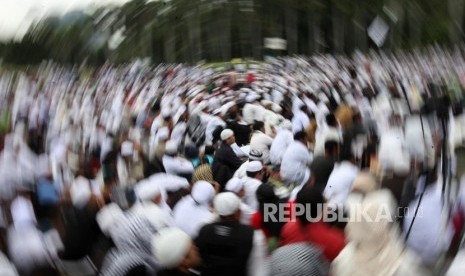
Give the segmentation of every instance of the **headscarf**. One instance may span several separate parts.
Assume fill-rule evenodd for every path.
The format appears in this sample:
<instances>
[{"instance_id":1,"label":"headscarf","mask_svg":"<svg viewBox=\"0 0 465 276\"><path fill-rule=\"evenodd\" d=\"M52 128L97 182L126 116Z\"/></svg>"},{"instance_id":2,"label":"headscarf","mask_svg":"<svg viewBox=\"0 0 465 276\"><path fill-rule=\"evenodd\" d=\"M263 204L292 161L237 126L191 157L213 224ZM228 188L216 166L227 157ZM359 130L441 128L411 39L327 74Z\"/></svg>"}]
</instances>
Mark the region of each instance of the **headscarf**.
<instances>
[{"instance_id":1,"label":"headscarf","mask_svg":"<svg viewBox=\"0 0 465 276\"><path fill-rule=\"evenodd\" d=\"M354 218L354 213L346 227L346 233L350 243L340 254L333 263L335 275L381 275L385 276L390 275L397 275L404 263L410 257L404 249L403 244L398 235L398 230L393 222L396 208L395 199L389 190L380 190L368 194L362 201L360 212L365 215ZM412 271L415 271L414 267L412 263Z\"/></svg>"}]
</instances>

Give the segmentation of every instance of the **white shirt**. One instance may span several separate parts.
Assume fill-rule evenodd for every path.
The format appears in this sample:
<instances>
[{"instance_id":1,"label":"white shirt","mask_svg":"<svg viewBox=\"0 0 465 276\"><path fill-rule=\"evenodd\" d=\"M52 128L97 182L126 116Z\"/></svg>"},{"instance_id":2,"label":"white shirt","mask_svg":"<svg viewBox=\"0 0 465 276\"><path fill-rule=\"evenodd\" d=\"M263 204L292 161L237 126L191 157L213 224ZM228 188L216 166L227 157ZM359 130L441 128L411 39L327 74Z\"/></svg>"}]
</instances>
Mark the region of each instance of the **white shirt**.
<instances>
[{"instance_id":1,"label":"white shirt","mask_svg":"<svg viewBox=\"0 0 465 276\"><path fill-rule=\"evenodd\" d=\"M333 206L345 205L351 191L353 182L359 173L359 168L353 164L347 161L343 161L342 163L336 164L329 178L325 189L323 193L324 196L328 202L328 205Z\"/></svg>"},{"instance_id":2,"label":"white shirt","mask_svg":"<svg viewBox=\"0 0 465 276\"><path fill-rule=\"evenodd\" d=\"M286 183L294 183L299 181L298 176L300 172L308 168L311 163L313 159L312 155L304 144L298 141L294 141L287 149L283 157L280 169L281 179Z\"/></svg>"},{"instance_id":3,"label":"white shirt","mask_svg":"<svg viewBox=\"0 0 465 276\"><path fill-rule=\"evenodd\" d=\"M256 196L256 192L258 188L262 183L260 180L253 178L247 177L244 179L244 183L245 195L243 199L243 202L252 208L253 210L257 211L259 206L259 204Z\"/></svg>"},{"instance_id":4,"label":"white shirt","mask_svg":"<svg viewBox=\"0 0 465 276\"><path fill-rule=\"evenodd\" d=\"M326 141L331 140L335 140L341 142L342 140L342 133L336 128L327 126L323 128L323 130L315 135L315 139L314 156L324 156L325 152L325 145Z\"/></svg>"},{"instance_id":5,"label":"white shirt","mask_svg":"<svg viewBox=\"0 0 465 276\"><path fill-rule=\"evenodd\" d=\"M251 138L250 145L251 150L256 150L261 151L263 155L262 159L265 164L269 163L270 148L273 142L273 140L274 139L260 131L255 131L252 136Z\"/></svg>"},{"instance_id":6,"label":"white shirt","mask_svg":"<svg viewBox=\"0 0 465 276\"><path fill-rule=\"evenodd\" d=\"M278 133L274 139L270 149L270 162L275 165L281 164L284 154L290 144L294 141L292 132L286 129L281 129Z\"/></svg>"},{"instance_id":7,"label":"white shirt","mask_svg":"<svg viewBox=\"0 0 465 276\"><path fill-rule=\"evenodd\" d=\"M217 127L221 126L222 128L226 127L226 123L220 118L216 116L212 116L212 117L209 121L206 126L205 133L205 141L206 145L212 145L213 141L213 133Z\"/></svg>"},{"instance_id":8,"label":"white shirt","mask_svg":"<svg viewBox=\"0 0 465 276\"><path fill-rule=\"evenodd\" d=\"M236 171L233 176L233 177L238 178L243 178L247 176L247 167L249 163L249 160L248 160L242 164Z\"/></svg>"},{"instance_id":9,"label":"white shirt","mask_svg":"<svg viewBox=\"0 0 465 276\"><path fill-rule=\"evenodd\" d=\"M294 117L292 119L292 127L293 133L296 133L300 131L305 131L310 125L310 120L306 113L304 111L299 110L294 113Z\"/></svg>"},{"instance_id":10,"label":"white shirt","mask_svg":"<svg viewBox=\"0 0 465 276\"><path fill-rule=\"evenodd\" d=\"M131 209L132 212L137 215L145 218L158 230L162 229L162 228L174 226L174 220L172 216L159 206L152 202L137 202Z\"/></svg>"},{"instance_id":11,"label":"white shirt","mask_svg":"<svg viewBox=\"0 0 465 276\"><path fill-rule=\"evenodd\" d=\"M211 223L215 219L215 215L210 210L208 205L197 205L194 201L191 196L186 196L180 200L174 208L173 213L174 218L176 226L185 232L192 238L197 237L199 231L202 226L206 224Z\"/></svg>"},{"instance_id":12,"label":"white shirt","mask_svg":"<svg viewBox=\"0 0 465 276\"><path fill-rule=\"evenodd\" d=\"M266 267L265 262L267 254L267 250L266 239L264 235L261 230L254 231L253 243L252 247L247 263L247 267L248 275L263 276L267 275L265 268Z\"/></svg>"},{"instance_id":13,"label":"white shirt","mask_svg":"<svg viewBox=\"0 0 465 276\"><path fill-rule=\"evenodd\" d=\"M436 184L432 184L427 187L418 208L419 211L412 226L411 231L406 244L410 249L416 253L423 263L431 265L435 263L442 253L446 252L449 247L453 234L452 225L449 223L444 223L445 214L441 198L441 184L437 185L443 181L439 179ZM418 198L409 204L407 215L404 220L404 232L408 231L410 226L416 209L418 205Z\"/></svg>"},{"instance_id":14,"label":"white shirt","mask_svg":"<svg viewBox=\"0 0 465 276\"><path fill-rule=\"evenodd\" d=\"M184 158L180 157L173 157L168 155L164 155L162 158L163 165L167 174L177 175L180 174L191 174L194 172L194 168L191 162Z\"/></svg>"}]
</instances>

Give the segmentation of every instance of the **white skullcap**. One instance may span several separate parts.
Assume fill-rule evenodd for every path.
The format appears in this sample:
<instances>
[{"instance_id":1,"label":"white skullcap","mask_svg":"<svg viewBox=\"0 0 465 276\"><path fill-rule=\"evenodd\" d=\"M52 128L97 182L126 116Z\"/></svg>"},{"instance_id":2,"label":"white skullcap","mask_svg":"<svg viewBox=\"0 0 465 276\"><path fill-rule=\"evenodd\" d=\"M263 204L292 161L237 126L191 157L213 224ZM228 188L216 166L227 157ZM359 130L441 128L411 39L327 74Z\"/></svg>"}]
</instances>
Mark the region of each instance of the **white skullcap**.
<instances>
[{"instance_id":1,"label":"white skullcap","mask_svg":"<svg viewBox=\"0 0 465 276\"><path fill-rule=\"evenodd\" d=\"M133 154L134 150L134 146L132 142L128 141L124 141L121 146L121 155L125 157L130 156Z\"/></svg>"},{"instance_id":2,"label":"white skullcap","mask_svg":"<svg viewBox=\"0 0 465 276\"><path fill-rule=\"evenodd\" d=\"M199 181L195 183L194 184L191 193L192 198L194 199L196 203L201 204L205 204L211 202L215 194L215 189L214 189L212 184L206 181Z\"/></svg>"},{"instance_id":3,"label":"white skullcap","mask_svg":"<svg viewBox=\"0 0 465 276\"><path fill-rule=\"evenodd\" d=\"M92 193L89 183L89 182L86 178L82 177L77 177L71 185L70 194L73 205L79 208L81 208L85 206L88 202L91 197Z\"/></svg>"},{"instance_id":4,"label":"white skullcap","mask_svg":"<svg viewBox=\"0 0 465 276\"><path fill-rule=\"evenodd\" d=\"M259 161L250 161L247 166L247 172L258 172L262 170L263 168L263 166L261 162Z\"/></svg>"},{"instance_id":5,"label":"white skullcap","mask_svg":"<svg viewBox=\"0 0 465 276\"><path fill-rule=\"evenodd\" d=\"M165 153L168 154L176 154L178 151L178 145L176 141L171 140L167 142L165 148Z\"/></svg>"},{"instance_id":6,"label":"white skullcap","mask_svg":"<svg viewBox=\"0 0 465 276\"><path fill-rule=\"evenodd\" d=\"M165 140L169 138L169 131L168 127L163 127L159 129L157 133L158 138L159 142L161 140Z\"/></svg>"},{"instance_id":7,"label":"white skullcap","mask_svg":"<svg viewBox=\"0 0 465 276\"><path fill-rule=\"evenodd\" d=\"M224 129L221 133L221 140L223 140L223 141L233 136L234 134L234 132L230 129Z\"/></svg>"},{"instance_id":8,"label":"white skullcap","mask_svg":"<svg viewBox=\"0 0 465 276\"><path fill-rule=\"evenodd\" d=\"M156 234L152 240L152 252L159 266L170 269L178 266L186 256L188 253L192 244L192 240L186 233L181 230L177 228L171 227L173 228L166 228L162 229Z\"/></svg>"},{"instance_id":9,"label":"white skullcap","mask_svg":"<svg viewBox=\"0 0 465 276\"><path fill-rule=\"evenodd\" d=\"M124 214L120 207L115 203L111 203L107 205L106 205L97 213L96 218L97 223L99 226L101 230L105 235L109 235L111 230L118 219L119 218L124 215Z\"/></svg>"},{"instance_id":10,"label":"white skullcap","mask_svg":"<svg viewBox=\"0 0 465 276\"><path fill-rule=\"evenodd\" d=\"M213 202L214 208L218 214L218 215L223 216L229 216L235 213L240 207L241 200L240 199L237 195L231 192L224 192L219 194L215 197Z\"/></svg>"},{"instance_id":11,"label":"white skullcap","mask_svg":"<svg viewBox=\"0 0 465 276\"><path fill-rule=\"evenodd\" d=\"M225 189L227 191L233 192L237 194L238 193L243 189L244 185L243 181L240 178L234 177L227 182Z\"/></svg>"},{"instance_id":12,"label":"white skullcap","mask_svg":"<svg viewBox=\"0 0 465 276\"><path fill-rule=\"evenodd\" d=\"M143 201L149 201L153 199L161 194L161 190L159 186L155 183L151 181L145 180L143 180L136 184L136 185L134 189L136 197L140 200Z\"/></svg>"},{"instance_id":13,"label":"white skullcap","mask_svg":"<svg viewBox=\"0 0 465 276\"><path fill-rule=\"evenodd\" d=\"M221 107L221 114L224 115L234 106L235 106L236 103L233 101L229 101Z\"/></svg>"}]
</instances>

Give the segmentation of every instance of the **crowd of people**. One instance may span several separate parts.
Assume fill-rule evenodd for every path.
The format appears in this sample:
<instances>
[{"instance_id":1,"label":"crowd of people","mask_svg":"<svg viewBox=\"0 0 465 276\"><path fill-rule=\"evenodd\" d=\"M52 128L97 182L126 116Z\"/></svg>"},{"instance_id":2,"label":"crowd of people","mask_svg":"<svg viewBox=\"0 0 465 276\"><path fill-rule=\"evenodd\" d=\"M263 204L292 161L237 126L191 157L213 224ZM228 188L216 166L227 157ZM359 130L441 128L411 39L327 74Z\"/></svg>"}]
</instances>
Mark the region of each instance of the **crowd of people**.
<instances>
[{"instance_id":1,"label":"crowd of people","mask_svg":"<svg viewBox=\"0 0 465 276\"><path fill-rule=\"evenodd\" d=\"M437 274L462 275L465 249L462 241L465 219L465 186L461 184L465 166L465 118L463 114L463 90L465 86L465 59L463 49L430 48L416 52L355 54L351 57L327 55L279 58L255 66L231 68L225 72L200 66L174 65L149 66L138 61L124 66L105 65L98 68L60 66L46 61L33 70L22 71L2 69L0 77L0 128L2 132L0 160L0 275L251 275L433 275ZM331 209L337 216L333 221L327 221ZM279 210L274 219L270 218L269 210ZM296 205L309 207L297 212Z\"/></svg>"}]
</instances>

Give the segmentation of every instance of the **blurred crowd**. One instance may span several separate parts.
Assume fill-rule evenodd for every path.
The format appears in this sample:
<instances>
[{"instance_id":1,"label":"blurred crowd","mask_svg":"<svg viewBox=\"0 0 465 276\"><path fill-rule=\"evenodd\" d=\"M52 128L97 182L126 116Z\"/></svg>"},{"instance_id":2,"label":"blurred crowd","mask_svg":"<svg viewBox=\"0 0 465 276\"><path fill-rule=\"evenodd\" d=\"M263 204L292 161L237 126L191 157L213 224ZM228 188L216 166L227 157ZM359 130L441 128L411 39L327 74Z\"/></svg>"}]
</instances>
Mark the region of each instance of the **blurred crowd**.
<instances>
[{"instance_id":1,"label":"blurred crowd","mask_svg":"<svg viewBox=\"0 0 465 276\"><path fill-rule=\"evenodd\" d=\"M459 48L448 50L433 47L422 51L387 53L356 53L352 56L317 55L310 57L290 57L274 59L262 64L224 68L178 65L151 66L139 61L122 66L105 65L98 68L61 66L48 61L31 70L0 70L0 177L0 275L352 275L462 275L465 270L465 246L462 241L465 219L465 187L461 178L465 168L465 118L463 111L465 80L465 52ZM291 209L296 203L311 207L288 220L281 206ZM338 217L332 223L324 220L327 210L337 210ZM278 219L269 219L270 206L279 211Z\"/></svg>"}]
</instances>

